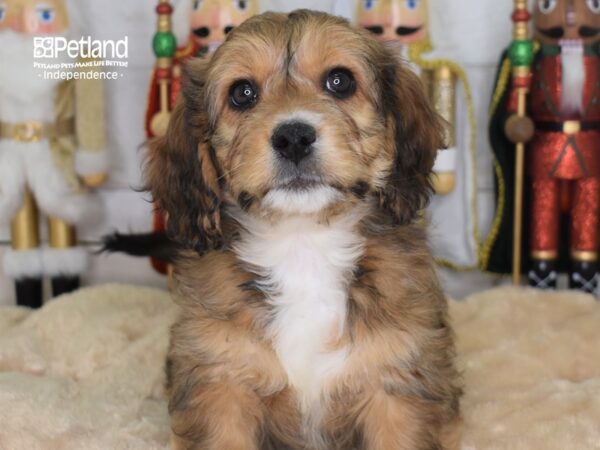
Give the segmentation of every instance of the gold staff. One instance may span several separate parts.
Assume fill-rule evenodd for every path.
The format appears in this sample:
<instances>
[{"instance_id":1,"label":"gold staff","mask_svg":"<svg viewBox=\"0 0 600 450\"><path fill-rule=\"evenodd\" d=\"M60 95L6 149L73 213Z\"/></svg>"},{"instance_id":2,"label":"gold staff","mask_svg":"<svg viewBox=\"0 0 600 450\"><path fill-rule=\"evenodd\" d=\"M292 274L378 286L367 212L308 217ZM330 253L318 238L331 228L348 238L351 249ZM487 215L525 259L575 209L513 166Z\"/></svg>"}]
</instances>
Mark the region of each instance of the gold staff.
<instances>
[{"instance_id":1,"label":"gold staff","mask_svg":"<svg viewBox=\"0 0 600 450\"><path fill-rule=\"evenodd\" d=\"M514 24L513 33L513 39L509 51L509 55L513 69L512 76L513 84L517 89L518 100L517 107L517 117L522 118L526 116L526 103L530 82L530 69L533 59L533 44L529 37L528 24L531 16L527 8L527 0L514 0L514 10L512 18ZM525 142L516 142L515 179L514 214L513 233L513 263L512 278L514 286L520 284L521 268L522 233L523 197L524 163Z\"/></svg>"},{"instance_id":2,"label":"gold staff","mask_svg":"<svg viewBox=\"0 0 600 450\"><path fill-rule=\"evenodd\" d=\"M156 136L161 136L165 134L170 117L170 101L169 88L172 80L173 62L173 58L176 52L176 39L172 31L172 22L171 17L173 12L173 8L170 4L169 0L159 0L159 5L155 8L158 16L157 30L153 40L153 49L156 56L156 78L159 90L159 110L152 118L150 124L150 131Z\"/></svg>"}]
</instances>

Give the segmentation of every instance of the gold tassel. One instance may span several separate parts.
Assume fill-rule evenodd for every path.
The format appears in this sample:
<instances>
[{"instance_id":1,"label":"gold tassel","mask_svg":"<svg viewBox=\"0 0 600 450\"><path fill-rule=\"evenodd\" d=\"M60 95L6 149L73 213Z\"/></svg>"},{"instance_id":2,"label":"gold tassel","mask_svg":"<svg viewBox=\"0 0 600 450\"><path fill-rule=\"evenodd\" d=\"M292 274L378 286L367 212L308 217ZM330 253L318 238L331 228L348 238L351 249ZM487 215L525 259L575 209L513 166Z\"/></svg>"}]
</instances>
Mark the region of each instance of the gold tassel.
<instances>
[{"instance_id":1,"label":"gold tassel","mask_svg":"<svg viewBox=\"0 0 600 450\"><path fill-rule=\"evenodd\" d=\"M422 54L432 51L432 47L430 39L425 40L409 45L408 51L409 59L420 67L425 70L436 70L447 66L457 77L462 83L466 98L468 119L470 128L469 145L469 150L473 167L471 180L474 191L471 203L471 211L473 219L473 238L477 248L477 254L478 262L481 261L481 240L478 223L477 198L477 181L476 176L477 172L476 121L474 110L474 106L472 93L466 73L458 64L453 61L444 59L428 60L423 59ZM479 264L472 266L465 266L456 264L439 257L436 261L441 266L450 268L457 271L469 271L477 269Z\"/></svg>"}]
</instances>

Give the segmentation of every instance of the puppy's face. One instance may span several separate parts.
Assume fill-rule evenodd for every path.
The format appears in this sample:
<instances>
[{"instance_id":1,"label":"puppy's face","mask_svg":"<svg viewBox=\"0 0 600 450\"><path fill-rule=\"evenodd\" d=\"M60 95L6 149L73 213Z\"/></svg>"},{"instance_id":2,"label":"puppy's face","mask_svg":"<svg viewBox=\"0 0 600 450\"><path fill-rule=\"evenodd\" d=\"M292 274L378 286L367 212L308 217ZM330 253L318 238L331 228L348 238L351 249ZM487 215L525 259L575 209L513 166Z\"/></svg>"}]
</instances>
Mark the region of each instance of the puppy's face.
<instances>
[{"instance_id":1,"label":"puppy's face","mask_svg":"<svg viewBox=\"0 0 600 450\"><path fill-rule=\"evenodd\" d=\"M269 208L313 212L334 203L350 200L353 192L383 187L392 159L391 149L386 146L386 124L381 113L382 93L374 59L377 46L346 25L323 15L290 23L282 17L251 21L235 33L211 63L206 76L209 116L212 126L210 141L231 195L250 210Z\"/></svg>"},{"instance_id":2,"label":"puppy's face","mask_svg":"<svg viewBox=\"0 0 600 450\"><path fill-rule=\"evenodd\" d=\"M429 193L429 175L437 149L442 146L439 122L424 97L420 83L412 73L402 67L393 54L365 32L351 27L345 21L320 13L297 11L289 15L267 14L252 18L234 30L210 61L198 61L188 66L183 100L174 113L167 137L155 145L149 166L150 186L159 203L169 214L168 225L174 235L201 251L218 241L220 210L223 200L235 203L252 214L321 214L376 197L380 205L399 223L410 222L424 204Z\"/></svg>"}]
</instances>

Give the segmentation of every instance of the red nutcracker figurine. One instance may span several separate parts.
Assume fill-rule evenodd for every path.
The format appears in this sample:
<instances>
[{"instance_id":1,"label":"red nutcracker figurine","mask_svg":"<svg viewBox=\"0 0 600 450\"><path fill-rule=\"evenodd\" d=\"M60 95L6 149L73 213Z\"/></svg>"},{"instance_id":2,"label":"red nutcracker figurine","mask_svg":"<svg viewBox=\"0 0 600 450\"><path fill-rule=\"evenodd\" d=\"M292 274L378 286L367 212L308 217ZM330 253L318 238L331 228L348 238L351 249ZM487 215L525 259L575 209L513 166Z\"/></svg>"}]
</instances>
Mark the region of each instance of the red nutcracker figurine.
<instances>
[{"instance_id":1,"label":"red nutcracker figurine","mask_svg":"<svg viewBox=\"0 0 600 450\"><path fill-rule=\"evenodd\" d=\"M504 57L500 68L493 100L490 136L497 162L497 181L499 204L497 220L489 246L488 270L500 272L519 271L520 257L521 213L523 217L523 250L530 285L542 288L555 288L558 270L569 270L569 287L587 292L595 291L597 284L600 212L600 0L537 0L533 18L535 40L531 57L531 73L529 77L526 61L519 67L519 60L527 59L527 46L520 45L525 40L523 23L529 19L524 0L515 0L521 6L514 14L517 44L511 47L510 57ZM515 173L515 144L527 143L524 152L524 200L519 194L519 163Z\"/></svg>"},{"instance_id":2,"label":"red nutcracker figurine","mask_svg":"<svg viewBox=\"0 0 600 450\"><path fill-rule=\"evenodd\" d=\"M257 12L258 4L257 0L191 0L190 29L190 38L186 47L176 49L175 38L171 31L171 15L173 10L169 0L160 0L156 10L158 15L158 25L153 44L157 62L151 81L145 120L146 135L148 139L165 134L171 112L174 106L180 91L181 66L188 58L208 56L214 52L233 28ZM154 230L159 233L164 232L164 219L161 212L157 211L154 218ZM167 273L167 264L153 257L152 262L155 269L162 273Z\"/></svg>"}]
</instances>

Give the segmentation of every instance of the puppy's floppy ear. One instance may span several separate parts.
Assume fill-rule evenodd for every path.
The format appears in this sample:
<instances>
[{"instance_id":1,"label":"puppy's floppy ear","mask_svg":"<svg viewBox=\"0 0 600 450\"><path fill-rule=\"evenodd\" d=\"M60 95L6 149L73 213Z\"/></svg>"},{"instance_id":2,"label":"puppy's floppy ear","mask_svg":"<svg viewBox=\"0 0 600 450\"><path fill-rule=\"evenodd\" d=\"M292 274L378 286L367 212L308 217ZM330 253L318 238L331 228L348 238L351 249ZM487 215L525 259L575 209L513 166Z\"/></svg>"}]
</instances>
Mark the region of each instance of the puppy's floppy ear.
<instances>
[{"instance_id":1,"label":"puppy's floppy ear","mask_svg":"<svg viewBox=\"0 0 600 450\"><path fill-rule=\"evenodd\" d=\"M388 145L393 146L394 158L393 164L385 186L379 193L380 205L391 214L397 224L407 224L413 221L419 211L426 207L433 190L430 178L433 166L438 150L445 147L442 120L434 110L426 96L424 86L415 74L403 65L397 58L390 56L388 63L384 65L382 76L382 103L387 119L388 127L393 127L388 136Z\"/></svg>"},{"instance_id":2,"label":"puppy's floppy ear","mask_svg":"<svg viewBox=\"0 0 600 450\"><path fill-rule=\"evenodd\" d=\"M208 117L204 89L204 79L205 67L204 62L194 62L185 69L183 80L183 95L172 113L167 134L151 143L146 170L146 181L157 206L167 213L167 234L177 242L200 253L221 246L220 212L221 204L221 192L218 180L218 171L214 152L209 143Z\"/></svg>"}]
</instances>

